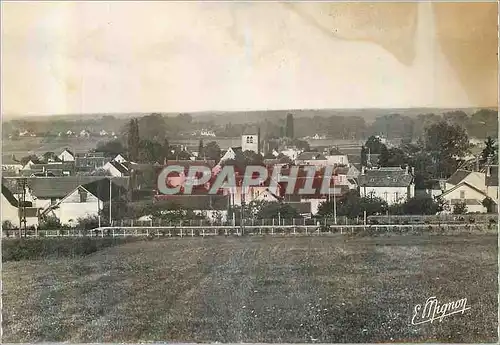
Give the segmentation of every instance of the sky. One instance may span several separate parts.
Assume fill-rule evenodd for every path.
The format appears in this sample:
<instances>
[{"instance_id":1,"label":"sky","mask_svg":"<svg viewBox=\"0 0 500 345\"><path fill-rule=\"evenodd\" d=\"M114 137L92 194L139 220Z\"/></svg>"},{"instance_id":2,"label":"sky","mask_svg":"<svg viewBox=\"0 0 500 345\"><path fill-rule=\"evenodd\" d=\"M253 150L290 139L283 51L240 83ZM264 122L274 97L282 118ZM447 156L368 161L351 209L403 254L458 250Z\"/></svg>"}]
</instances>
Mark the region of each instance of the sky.
<instances>
[{"instance_id":1,"label":"sky","mask_svg":"<svg viewBox=\"0 0 500 345\"><path fill-rule=\"evenodd\" d=\"M61 2L2 2L2 63L1 67L2 115L13 116L95 113L225 111L238 110L344 108L472 107L496 106L498 93L497 32L497 3L318 3L136 2Z\"/></svg>"}]
</instances>

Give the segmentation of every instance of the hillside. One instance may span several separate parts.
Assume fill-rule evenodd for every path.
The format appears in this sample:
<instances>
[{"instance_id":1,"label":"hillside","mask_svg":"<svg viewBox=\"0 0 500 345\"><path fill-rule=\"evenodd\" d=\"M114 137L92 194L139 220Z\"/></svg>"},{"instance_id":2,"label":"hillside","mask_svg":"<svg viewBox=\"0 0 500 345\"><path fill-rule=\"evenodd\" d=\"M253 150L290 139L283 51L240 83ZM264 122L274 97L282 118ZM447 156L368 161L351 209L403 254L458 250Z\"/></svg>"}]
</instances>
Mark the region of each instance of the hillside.
<instances>
[{"instance_id":1,"label":"hillside","mask_svg":"<svg viewBox=\"0 0 500 345\"><path fill-rule=\"evenodd\" d=\"M377 238L344 238L340 237L171 239L134 242L102 250L86 257L10 262L3 263L3 334L5 342L131 342L154 341L191 342L430 342L495 342L497 338L497 254L496 235L478 235L381 237ZM414 305L424 303L430 296L437 296L441 304L467 297L471 310L445 318L442 322L412 326L411 321Z\"/></svg>"}]
</instances>

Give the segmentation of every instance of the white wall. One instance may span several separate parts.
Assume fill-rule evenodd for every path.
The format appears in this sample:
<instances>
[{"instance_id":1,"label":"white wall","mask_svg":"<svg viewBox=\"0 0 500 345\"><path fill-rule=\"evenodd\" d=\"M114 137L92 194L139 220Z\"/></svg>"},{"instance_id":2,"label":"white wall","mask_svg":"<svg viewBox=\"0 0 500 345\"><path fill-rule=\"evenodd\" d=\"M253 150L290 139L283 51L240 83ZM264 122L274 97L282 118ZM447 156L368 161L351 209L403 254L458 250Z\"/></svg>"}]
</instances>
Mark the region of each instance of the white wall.
<instances>
[{"instance_id":1,"label":"white wall","mask_svg":"<svg viewBox=\"0 0 500 345\"><path fill-rule=\"evenodd\" d=\"M242 135L242 151L244 152L248 150L251 151L258 153L258 136L256 135ZM251 143L247 142L251 140Z\"/></svg>"},{"instance_id":2,"label":"white wall","mask_svg":"<svg viewBox=\"0 0 500 345\"><path fill-rule=\"evenodd\" d=\"M451 205L451 199L461 199L461 192L464 191L464 199L473 199L477 200L481 202L485 199L485 195L473 189L466 185L461 185L461 186L452 191L448 192L448 194L442 196L443 200L449 205L451 212L453 209L453 205ZM467 205L467 212L479 212L486 213L487 209L481 205Z\"/></svg>"},{"instance_id":3,"label":"white wall","mask_svg":"<svg viewBox=\"0 0 500 345\"><path fill-rule=\"evenodd\" d=\"M366 187L360 186L360 193L361 197L369 197L373 192L373 196L380 198L386 201L390 205L405 201L409 198L412 198L414 195L414 185L412 184L410 188L410 192L408 193L408 187Z\"/></svg>"},{"instance_id":4,"label":"white wall","mask_svg":"<svg viewBox=\"0 0 500 345\"><path fill-rule=\"evenodd\" d=\"M491 198L496 201L498 201L499 191L498 186L488 186L487 189L487 195Z\"/></svg>"},{"instance_id":5,"label":"white wall","mask_svg":"<svg viewBox=\"0 0 500 345\"><path fill-rule=\"evenodd\" d=\"M99 211L103 209L103 203L98 201L97 197L87 192L87 202L80 202L80 196L78 190L76 190L71 194L59 204L59 207L54 210L55 216L60 220L61 224L73 225L77 220L76 219L91 216L97 216Z\"/></svg>"},{"instance_id":6,"label":"white wall","mask_svg":"<svg viewBox=\"0 0 500 345\"><path fill-rule=\"evenodd\" d=\"M108 162L101 168L107 171L112 175L110 176L117 177L123 177L123 174L118 170L109 162Z\"/></svg>"},{"instance_id":7,"label":"white wall","mask_svg":"<svg viewBox=\"0 0 500 345\"><path fill-rule=\"evenodd\" d=\"M19 227L19 221L18 208L11 205L5 196L2 193L1 212L1 220L2 222L7 220L9 221L15 226Z\"/></svg>"},{"instance_id":8,"label":"white wall","mask_svg":"<svg viewBox=\"0 0 500 345\"><path fill-rule=\"evenodd\" d=\"M349 164L347 155L326 155L325 157L327 158L328 164L333 165L337 164L338 165L347 165Z\"/></svg>"},{"instance_id":9,"label":"white wall","mask_svg":"<svg viewBox=\"0 0 500 345\"><path fill-rule=\"evenodd\" d=\"M75 160L73 156L69 153L67 151L63 151L58 157L60 159L65 162L71 162Z\"/></svg>"},{"instance_id":10,"label":"white wall","mask_svg":"<svg viewBox=\"0 0 500 345\"><path fill-rule=\"evenodd\" d=\"M19 212L18 208L10 204L2 193L1 212L1 222L8 220L16 227L20 228L20 223ZM38 217L26 217L26 227L37 226L39 225Z\"/></svg>"}]
</instances>

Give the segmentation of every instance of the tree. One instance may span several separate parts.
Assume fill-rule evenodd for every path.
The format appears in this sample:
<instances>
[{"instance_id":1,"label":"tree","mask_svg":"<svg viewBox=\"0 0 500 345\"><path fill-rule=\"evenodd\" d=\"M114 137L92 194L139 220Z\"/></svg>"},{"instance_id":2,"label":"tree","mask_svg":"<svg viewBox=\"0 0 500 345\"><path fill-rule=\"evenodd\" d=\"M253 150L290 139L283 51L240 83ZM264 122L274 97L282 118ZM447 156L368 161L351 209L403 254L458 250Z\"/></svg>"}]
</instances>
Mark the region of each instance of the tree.
<instances>
[{"instance_id":1,"label":"tree","mask_svg":"<svg viewBox=\"0 0 500 345\"><path fill-rule=\"evenodd\" d=\"M381 148L378 164L379 164L379 166L385 167L390 166L389 163L389 158L390 160L389 153L389 152L386 146L384 144Z\"/></svg>"},{"instance_id":2,"label":"tree","mask_svg":"<svg viewBox=\"0 0 500 345\"><path fill-rule=\"evenodd\" d=\"M369 154L381 154L381 152L384 146L385 146L378 137L374 136L370 136L367 140L364 146L365 146L368 151Z\"/></svg>"},{"instance_id":3,"label":"tree","mask_svg":"<svg viewBox=\"0 0 500 345\"><path fill-rule=\"evenodd\" d=\"M205 155L206 159L214 160L218 162L220 160L221 156L221 150L217 142L213 141L208 143L207 143L203 149L204 157Z\"/></svg>"},{"instance_id":4,"label":"tree","mask_svg":"<svg viewBox=\"0 0 500 345\"><path fill-rule=\"evenodd\" d=\"M20 162L23 166L27 164L30 160L33 161L38 161L38 157L36 155L32 154L21 158Z\"/></svg>"},{"instance_id":5,"label":"tree","mask_svg":"<svg viewBox=\"0 0 500 345\"><path fill-rule=\"evenodd\" d=\"M290 114L287 114L286 120L285 131L286 137L294 139L294 120L293 115L289 113Z\"/></svg>"},{"instance_id":6,"label":"tree","mask_svg":"<svg viewBox=\"0 0 500 345\"><path fill-rule=\"evenodd\" d=\"M263 164L263 159L262 155L257 153L253 151L248 150L242 153L245 156L246 164L251 165L259 165Z\"/></svg>"},{"instance_id":7,"label":"tree","mask_svg":"<svg viewBox=\"0 0 500 345\"><path fill-rule=\"evenodd\" d=\"M277 218L285 219L289 219L300 218L300 215L297 210L290 205L290 204L278 202L262 202L258 210L256 211L255 216L258 219L279 219Z\"/></svg>"},{"instance_id":8,"label":"tree","mask_svg":"<svg viewBox=\"0 0 500 345\"><path fill-rule=\"evenodd\" d=\"M292 142L292 145L296 147L296 148L305 152L307 152L311 150L309 143L307 141L298 139L294 139Z\"/></svg>"},{"instance_id":9,"label":"tree","mask_svg":"<svg viewBox=\"0 0 500 345\"><path fill-rule=\"evenodd\" d=\"M111 156L115 156L119 154L123 154L126 151L125 148L120 140L114 140L110 141L98 143L95 151L98 152L102 152L107 155Z\"/></svg>"},{"instance_id":10,"label":"tree","mask_svg":"<svg viewBox=\"0 0 500 345\"><path fill-rule=\"evenodd\" d=\"M467 207L465 203L466 202L460 202L455 204L454 203L453 210L453 214L463 214L467 213Z\"/></svg>"},{"instance_id":11,"label":"tree","mask_svg":"<svg viewBox=\"0 0 500 345\"><path fill-rule=\"evenodd\" d=\"M429 152L433 161L434 171L434 177L441 177L441 173L445 177L449 177L457 169L458 163L458 158L462 157L468 152L469 146L469 140L464 128L454 124L450 124L445 121L441 121L431 125L425 131L424 144L426 152Z\"/></svg>"},{"instance_id":12,"label":"tree","mask_svg":"<svg viewBox=\"0 0 500 345\"><path fill-rule=\"evenodd\" d=\"M443 210L442 205L431 197L426 196L424 197L414 197L407 200L403 205L403 210L404 214L415 215L434 215L439 212Z\"/></svg>"},{"instance_id":13,"label":"tree","mask_svg":"<svg viewBox=\"0 0 500 345\"><path fill-rule=\"evenodd\" d=\"M334 200L333 199L324 202L319 205L318 214L319 216L328 217L332 217L334 210L334 201L336 202L337 216L345 216L351 218L362 216L366 210L367 215L380 214L385 212L388 208L387 203L382 199L375 197L360 197L357 191L350 191L345 195Z\"/></svg>"},{"instance_id":14,"label":"tree","mask_svg":"<svg viewBox=\"0 0 500 345\"><path fill-rule=\"evenodd\" d=\"M110 172L109 171L102 168L101 168L94 170L91 174L91 176L112 176Z\"/></svg>"},{"instance_id":15,"label":"tree","mask_svg":"<svg viewBox=\"0 0 500 345\"><path fill-rule=\"evenodd\" d=\"M147 140L147 139L145 140L141 140L139 144L139 154L138 161L146 163L150 163L161 162L165 159L165 153L161 144L156 141Z\"/></svg>"},{"instance_id":16,"label":"tree","mask_svg":"<svg viewBox=\"0 0 500 345\"><path fill-rule=\"evenodd\" d=\"M202 159L203 157L203 149L204 149L203 145L203 141L204 140L200 139L198 149L198 159Z\"/></svg>"},{"instance_id":17,"label":"tree","mask_svg":"<svg viewBox=\"0 0 500 345\"><path fill-rule=\"evenodd\" d=\"M483 165L489 162L491 163L489 164L496 164L496 163L498 159L498 147L495 141L490 135L485 142L485 146L481 153L480 164Z\"/></svg>"},{"instance_id":18,"label":"tree","mask_svg":"<svg viewBox=\"0 0 500 345\"><path fill-rule=\"evenodd\" d=\"M141 117L137 122L137 130L140 131L142 137L150 140L162 142L167 136L167 124L165 119L162 115L157 113L154 113L149 115Z\"/></svg>"},{"instance_id":19,"label":"tree","mask_svg":"<svg viewBox=\"0 0 500 345\"><path fill-rule=\"evenodd\" d=\"M45 152L42 156L45 162L52 161L57 161L58 159L57 155L53 152Z\"/></svg>"},{"instance_id":20,"label":"tree","mask_svg":"<svg viewBox=\"0 0 500 345\"><path fill-rule=\"evenodd\" d=\"M136 119L132 119L129 124L128 133L128 148L129 159L134 162L139 160L139 141L140 143L139 134L138 122Z\"/></svg>"},{"instance_id":21,"label":"tree","mask_svg":"<svg viewBox=\"0 0 500 345\"><path fill-rule=\"evenodd\" d=\"M486 197L482 202L482 205L486 208L488 213L493 213L495 212L495 208L496 204L490 197Z\"/></svg>"},{"instance_id":22,"label":"tree","mask_svg":"<svg viewBox=\"0 0 500 345\"><path fill-rule=\"evenodd\" d=\"M361 149L361 165L363 166L367 166L368 155L368 151L366 147L363 145Z\"/></svg>"}]
</instances>

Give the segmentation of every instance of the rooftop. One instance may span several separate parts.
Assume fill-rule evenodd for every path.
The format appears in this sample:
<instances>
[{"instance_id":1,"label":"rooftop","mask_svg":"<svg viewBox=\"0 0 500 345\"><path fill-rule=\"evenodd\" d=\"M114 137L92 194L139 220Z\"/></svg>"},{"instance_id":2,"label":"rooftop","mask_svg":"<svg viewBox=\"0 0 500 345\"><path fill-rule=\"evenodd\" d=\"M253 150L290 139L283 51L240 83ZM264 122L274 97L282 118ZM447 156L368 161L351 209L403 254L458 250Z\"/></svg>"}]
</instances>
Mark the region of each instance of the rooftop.
<instances>
[{"instance_id":1,"label":"rooftop","mask_svg":"<svg viewBox=\"0 0 500 345\"><path fill-rule=\"evenodd\" d=\"M358 177L358 182L359 186L376 187L405 187L409 186L413 182L413 178L412 174L405 169L401 169L399 166L394 168L390 167L391 168L368 169Z\"/></svg>"}]
</instances>

